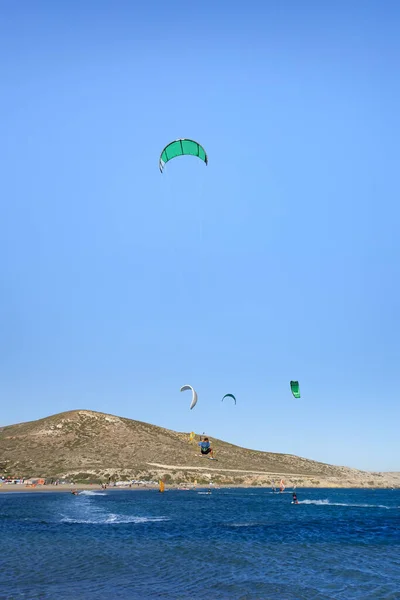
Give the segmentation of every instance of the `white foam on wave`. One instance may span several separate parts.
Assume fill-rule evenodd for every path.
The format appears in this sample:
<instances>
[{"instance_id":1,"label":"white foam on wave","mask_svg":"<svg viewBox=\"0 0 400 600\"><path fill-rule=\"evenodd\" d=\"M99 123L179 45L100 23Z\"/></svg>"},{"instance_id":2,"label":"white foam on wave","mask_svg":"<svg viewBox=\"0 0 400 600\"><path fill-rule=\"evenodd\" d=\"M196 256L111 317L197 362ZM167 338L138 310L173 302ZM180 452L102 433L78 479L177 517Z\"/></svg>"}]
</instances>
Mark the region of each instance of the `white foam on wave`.
<instances>
[{"instance_id":1,"label":"white foam on wave","mask_svg":"<svg viewBox=\"0 0 400 600\"><path fill-rule=\"evenodd\" d=\"M108 517L106 523L142 523L157 522L168 521L170 518L162 516L156 517L133 516L125 515L111 514Z\"/></svg>"},{"instance_id":2,"label":"white foam on wave","mask_svg":"<svg viewBox=\"0 0 400 600\"><path fill-rule=\"evenodd\" d=\"M105 496L108 495L104 492L100 492L89 490L84 490L80 492L79 491L79 495L92 496Z\"/></svg>"},{"instance_id":3,"label":"white foam on wave","mask_svg":"<svg viewBox=\"0 0 400 600\"><path fill-rule=\"evenodd\" d=\"M97 502L93 496L106 495L105 493L93 491L87 491L86 496L79 501L79 498L73 501L68 503L68 511L62 515L61 523L104 525L112 524L116 525L123 524L140 524L164 521L170 519L164 516L142 516L117 513L111 512L104 507L104 503Z\"/></svg>"},{"instance_id":4,"label":"white foam on wave","mask_svg":"<svg viewBox=\"0 0 400 600\"><path fill-rule=\"evenodd\" d=\"M82 524L100 524L101 522L100 520L92 519L75 518L66 516L65 516L61 519L61 523Z\"/></svg>"},{"instance_id":5,"label":"white foam on wave","mask_svg":"<svg viewBox=\"0 0 400 600\"><path fill-rule=\"evenodd\" d=\"M379 508L388 509L399 508L397 507L392 507L384 505L369 504L361 503L346 503L332 502L327 499L321 499L319 500L299 500L298 504L312 505L321 506L337 506L348 507L371 508Z\"/></svg>"},{"instance_id":6,"label":"white foam on wave","mask_svg":"<svg viewBox=\"0 0 400 600\"><path fill-rule=\"evenodd\" d=\"M133 516L111 513L97 518L77 518L65 516L61 520L62 523L85 524L105 525L110 524L125 524L132 523L137 524L167 521L170 519L164 516L156 517Z\"/></svg>"}]
</instances>

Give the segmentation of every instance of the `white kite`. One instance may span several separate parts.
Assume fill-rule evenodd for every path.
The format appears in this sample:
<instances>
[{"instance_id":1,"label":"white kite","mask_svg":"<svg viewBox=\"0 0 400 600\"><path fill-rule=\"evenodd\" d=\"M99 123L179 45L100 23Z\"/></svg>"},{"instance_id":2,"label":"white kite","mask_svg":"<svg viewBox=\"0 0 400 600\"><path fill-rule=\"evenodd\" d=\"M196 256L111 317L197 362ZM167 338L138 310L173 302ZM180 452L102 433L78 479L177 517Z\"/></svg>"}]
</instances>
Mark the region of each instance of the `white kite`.
<instances>
[{"instance_id":1,"label":"white kite","mask_svg":"<svg viewBox=\"0 0 400 600\"><path fill-rule=\"evenodd\" d=\"M180 391L182 392L187 390L191 390L192 392L192 400L190 405L190 409L193 409L197 402L198 398L196 391L194 390L192 386L188 385L185 385L181 387Z\"/></svg>"}]
</instances>

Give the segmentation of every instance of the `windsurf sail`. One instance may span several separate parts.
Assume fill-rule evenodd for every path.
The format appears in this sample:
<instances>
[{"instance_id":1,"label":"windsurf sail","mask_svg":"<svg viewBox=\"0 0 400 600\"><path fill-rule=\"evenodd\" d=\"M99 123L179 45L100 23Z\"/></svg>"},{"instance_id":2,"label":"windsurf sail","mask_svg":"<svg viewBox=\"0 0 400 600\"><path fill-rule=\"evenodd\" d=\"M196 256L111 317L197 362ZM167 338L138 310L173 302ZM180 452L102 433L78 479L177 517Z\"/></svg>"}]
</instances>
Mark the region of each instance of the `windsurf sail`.
<instances>
[{"instance_id":1,"label":"windsurf sail","mask_svg":"<svg viewBox=\"0 0 400 600\"><path fill-rule=\"evenodd\" d=\"M159 492L161 492L161 493L165 491L165 486L164 481L160 480L159 483Z\"/></svg>"},{"instance_id":2,"label":"windsurf sail","mask_svg":"<svg viewBox=\"0 0 400 600\"><path fill-rule=\"evenodd\" d=\"M283 492L285 489L284 481L285 480L281 479L280 486L280 492Z\"/></svg>"}]
</instances>

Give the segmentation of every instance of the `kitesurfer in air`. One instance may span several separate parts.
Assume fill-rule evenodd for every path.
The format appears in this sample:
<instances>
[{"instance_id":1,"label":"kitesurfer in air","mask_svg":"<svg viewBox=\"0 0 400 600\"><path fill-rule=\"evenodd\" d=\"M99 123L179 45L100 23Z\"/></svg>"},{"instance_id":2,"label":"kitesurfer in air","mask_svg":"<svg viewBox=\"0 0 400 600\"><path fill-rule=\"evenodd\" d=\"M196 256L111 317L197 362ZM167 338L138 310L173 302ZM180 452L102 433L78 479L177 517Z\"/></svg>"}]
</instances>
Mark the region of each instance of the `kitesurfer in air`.
<instances>
[{"instance_id":1,"label":"kitesurfer in air","mask_svg":"<svg viewBox=\"0 0 400 600\"><path fill-rule=\"evenodd\" d=\"M211 447L210 441L209 441L208 437L204 437L203 441L201 435L200 437L200 442L198 442L198 446L200 446L201 452L201 456L206 456L210 453L210 459L214 459L213 454L213 450Z\"/></svg>"}]
</instances>

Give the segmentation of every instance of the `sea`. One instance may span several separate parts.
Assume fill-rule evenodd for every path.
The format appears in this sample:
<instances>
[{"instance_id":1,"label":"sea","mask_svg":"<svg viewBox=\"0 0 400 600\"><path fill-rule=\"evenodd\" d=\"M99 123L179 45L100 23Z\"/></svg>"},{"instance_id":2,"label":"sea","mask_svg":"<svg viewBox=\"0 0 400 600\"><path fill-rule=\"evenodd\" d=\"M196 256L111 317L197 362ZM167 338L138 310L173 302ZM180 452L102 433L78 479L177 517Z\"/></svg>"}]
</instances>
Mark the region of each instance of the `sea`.
<instances>
[{"instance_id":1,"label":"sea","mask_svg":"<svg viewBox=\"0 0 400 600\"><path fill-rule=\"evenodd\" d=\"M321 600L400 600L400 490L297 489L299 505L291 504L291 493L274 493L267 489L213 489L211 495L204 490L130 491L98 490L86 491L77 496L67 493L14 492L0 494L0 599L90 599L150 599Z\"/></svg>"}]
</instances>

